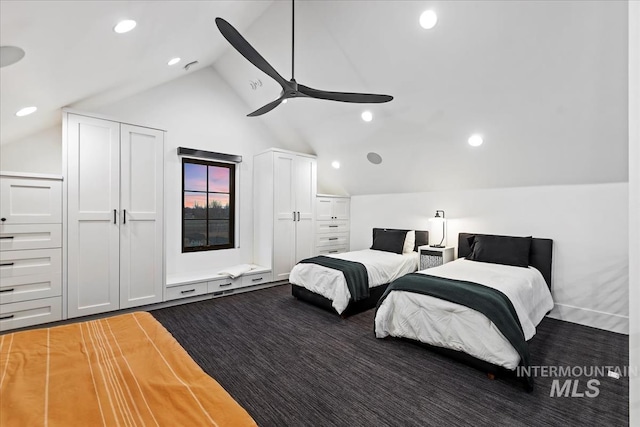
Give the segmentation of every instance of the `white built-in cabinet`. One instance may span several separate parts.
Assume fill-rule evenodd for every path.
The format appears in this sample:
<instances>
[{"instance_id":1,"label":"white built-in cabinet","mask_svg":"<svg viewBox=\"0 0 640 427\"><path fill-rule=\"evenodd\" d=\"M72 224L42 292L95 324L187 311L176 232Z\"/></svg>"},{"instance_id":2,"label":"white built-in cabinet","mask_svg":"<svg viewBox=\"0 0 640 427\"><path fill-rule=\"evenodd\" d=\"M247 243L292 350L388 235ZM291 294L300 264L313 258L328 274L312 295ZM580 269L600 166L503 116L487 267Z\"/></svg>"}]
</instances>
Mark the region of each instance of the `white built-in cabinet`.
<instances>
[{"instance_id":1,"label":"white built-in cabinet","mask_svg":"<svg viewBox=\"0 0 640 427\"><path fill-rule=\"evenodd\" d=\"M163 187L164 131L65 111L63 125L63 165L66 189L66 278L68 286L67 314L70 318L155 303L163 301L164 276Z\"/></svg>"},{"instance_id":2,"label":"white built-in cabinet","mask_svg":"<svg viewBox=\"0 0 640 427\"><path fill-rule=\"evenodd\" d=\"M325 255L345 252L349 250L350 236L349 238L350 198L347 196L318 195L316 201L316 218L315 255Z\"/></svg>"},{"instance_id":3,"label":"white built-in cabinet","mask_svg":"<svg viewBox=\"0 0 640 427\"><path fill-rule=\"evenodd\" d=\"M314 237L315 233L315 205L317 181L317 166L315 156L276 149L272 149L254 156L254 264L272 267L274 281L287 280L289 273L295 264L302 259L313 256L315 251Z\"/></svg>"},{"instance_id":4,"label":"white built-in cabinet","mask_svg":"<svg viewBox=\"0 0 640 427\"><path fill-rule=\"evenodd\" d=\"M0 172L0 331L24 327L62 320L62 176L8 172Z\"/></svg>"}]
</instances>

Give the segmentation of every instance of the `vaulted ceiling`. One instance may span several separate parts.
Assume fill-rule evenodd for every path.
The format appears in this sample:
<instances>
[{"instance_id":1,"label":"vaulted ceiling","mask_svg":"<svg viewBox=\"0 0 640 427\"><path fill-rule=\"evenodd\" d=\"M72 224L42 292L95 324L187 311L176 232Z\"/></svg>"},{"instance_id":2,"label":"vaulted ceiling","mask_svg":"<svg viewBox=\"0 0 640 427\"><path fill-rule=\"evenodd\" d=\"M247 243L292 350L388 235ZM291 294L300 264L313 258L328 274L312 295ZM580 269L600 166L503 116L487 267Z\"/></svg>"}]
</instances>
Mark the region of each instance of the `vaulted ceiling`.
<instances>
[{"instance_id":1,"label":"vaulted ceiling","mask_svg":"<svg viewBox=\"0 0 640 427\"><path fill-rule=\"evenodd\" d=\"M627 3L623 1L308 1L296 1L295 77L298 82L320 89L391 94L395 99L387 104L362 105L296 98L263 116L245 119L262 121L282 147L317 153L323 191L354 194L518 186L618 182L627 180ZM166 61L177 53L185 62L200 61L189 73L211 65L246 104L242 116L278 97L280 87L233 50L215 28L214 17L225 17L287 79L291 77L291 3L287 1L27 2L1 1L1 45L19 45L28 53L24 60L1 70L1 142L7 143L59 122L59 108L67 105L90 110L186 74L182 67L166 67ZM115 21L128 16L138 20L135 36L128 39L109 30ZM418 26L419 14L428 8L438 13L438 24L430 31ZM13 113L26 104L38 104L38 114L19 120ZM483 135L485 143L471 148L466 141L475 132ZM365 159L368 152L380 153L384 162L375 166ZM363 122L359 114L366 109L374 113L372 122ZM339 170L329 166L334 159L342 163Z\"/></svg>"}]
</instances>

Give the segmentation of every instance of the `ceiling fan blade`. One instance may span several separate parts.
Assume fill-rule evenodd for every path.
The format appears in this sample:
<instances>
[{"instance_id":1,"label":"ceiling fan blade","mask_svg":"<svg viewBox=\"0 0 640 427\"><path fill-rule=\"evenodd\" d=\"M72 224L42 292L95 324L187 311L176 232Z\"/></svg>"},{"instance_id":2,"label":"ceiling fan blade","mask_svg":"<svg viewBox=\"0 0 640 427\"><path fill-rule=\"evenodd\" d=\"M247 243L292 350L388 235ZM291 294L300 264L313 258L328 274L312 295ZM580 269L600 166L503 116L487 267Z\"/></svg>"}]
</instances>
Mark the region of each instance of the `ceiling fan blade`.
<instances>
[{"instance_id":1,"label":"ceiling fan blade","mask_svg":"<svg viewBox=\"0 0 640 427\"><path fill-rule=\"evenodd\" d=\"M289 97L282 95L281 97L267 104L251 113L246 116L251 117L253 117L262 115L272 110L280 104L284 100Z\"/></svg>"},{"instance_id":2,"label":"ceiling fan blade","mask_svg":"<svg viewBox=\"0 0 640 427\"><path fill-rule=\"evenodd\" d=\"M275 80L284 88L288 82L253 48L233 26L223 19L218 16L215 20L218 28L227 41L244 57L255 66Z\"/></svg>"},{"instance_id":3,"label":"ceiling fan blade","mask_svg":"<svg viewBox=\"0 0 640 427\"><path fill-rule=\"evenodd\" d=\"M313 98L354 103L383 103L393 100L393 96L388 95L370 94L360 93L338 92L326 91L314 89L300 84L298 84L298 91L303 94Z\"/></svg>"}]
</instances>

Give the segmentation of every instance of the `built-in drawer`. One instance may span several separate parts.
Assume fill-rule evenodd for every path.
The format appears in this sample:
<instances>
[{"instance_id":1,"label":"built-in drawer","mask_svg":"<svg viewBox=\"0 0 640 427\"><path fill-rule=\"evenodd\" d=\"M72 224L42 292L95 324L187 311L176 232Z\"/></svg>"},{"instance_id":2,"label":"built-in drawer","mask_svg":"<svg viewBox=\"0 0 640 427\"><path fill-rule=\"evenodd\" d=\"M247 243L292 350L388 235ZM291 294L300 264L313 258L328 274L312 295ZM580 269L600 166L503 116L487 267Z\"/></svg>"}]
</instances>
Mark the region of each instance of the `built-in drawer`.
<instances>
[{"instance_id":1,"label":"built-in drawer","mask_svg":"<svg viewBox=\"0 0 640 427\"><path fill-rule=\"evenodd\" d=\"M62 235L62 224L16 224L14 225L0 225L0 251L57 248L61 247Z\"/></svg>"},{"instance_id":2,"label":"built-in drawer","mask_svg":"<svg viewBox=\"0 0 640 427\"><path fill-rule=\"evenodd\" d=\"M316 247L335 246L344 246L348 245L349 241L349 233L329 233L327 234L320 234L316 235Z\"/></svg>"},{"instance_id":3,"label":"built-in drawer","mask_svg":"<svg viewBox=\"0 0 640 427\"><path fill-rule=\"evenodd\" d=\"M318 234L332 233L332 234L345 232L349 231L349 221L332 220L334 221L316 221L316 230Z\"/></svg>"},{"instance_id":4,"label":"built-in drawer","mask_svg":"<svg viewBox=\"0 0 640 427\"><path fill-rule=\"evenodd\" d=\"M33 275L12 277L3 277L0 281L0 304L12 303L17 302L59 296L61 295L61 272L56 273L49 273L37 275Z\"/></svg>"},{"instance_id":5,"label":"built-in drawer","mask_svg":"<svg viewBox=\"0 0 640 427\"><path fill-rule=\"evenodd\" d=\"M189 297L194 296L208 294L208 286L207 282L200 282L184 285L176 286L165 288L165 296L164 300L166 301Z\"/></svg>"},{"instance_id":6,"label":"built-in drawer","mask_svg":"<svg viewBox=\"0 0 640 427\"><path fill-rule=\"evenodd\" d=\"M46 249L0 252L0 276L3 287L8 286L4 283L11 283L11 285L34 283L38 283L43 281L51 281L60 280L59 277L61 273L61 249Z\"/></svg>"},{"instance_id":7,"label":"built-in drawer","mask_svg":"<svg viewBox=\"0 0 640 427\"><path fill-rule=\"evenodd\" d=\"M242 278L237 278L233 279L228 277L212 280L208 282L208 293L214 293L221 292L226 290L233 289L240 287L242 283Z\"/></svg>"},{"instance_id":8,"label":"built-in drawer","mask_svg":"<svg viewBox=\"0 0 640 427\"><path fill-rule=\"evenodd\" d=\"M347 252L347 246L331 246L329 247L320 247L316 248L318 256L319 255L326 255L340 253Z\"/></svg>"},{"instance_id":9,"label":"built-in drawer","mask_svg":"<svg viewBox=\"0 0 640 427\"><path fill-rule=\"evenodd\" d=\"M267 271L269 272L265 272L258 274L246 274L241 276L242 282L242 287L250 286L267 283L272 282L272 276L271 271Z\"/></svg>"},{"instance_id":10,"label":"built-in drawer","mask_svg":"<svg viewBox=\"0 0 640 427\"><path fill-rule=\"evenodd\" d=\"M36 325L49 322L58 321L62 319L62 304L61 297L55 297L51 298L47 298L0 305L0 331L4 331L12 329Z\"/></svg>"}]
</instances>

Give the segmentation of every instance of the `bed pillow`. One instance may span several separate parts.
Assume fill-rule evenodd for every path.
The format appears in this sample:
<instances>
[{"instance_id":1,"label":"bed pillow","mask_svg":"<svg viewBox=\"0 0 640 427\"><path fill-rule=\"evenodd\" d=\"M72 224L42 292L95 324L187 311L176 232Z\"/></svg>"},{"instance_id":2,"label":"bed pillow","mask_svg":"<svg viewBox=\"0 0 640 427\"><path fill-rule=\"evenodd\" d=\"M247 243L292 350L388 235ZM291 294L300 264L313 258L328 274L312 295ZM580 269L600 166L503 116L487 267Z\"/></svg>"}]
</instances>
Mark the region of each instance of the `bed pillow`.
<instances>
[{"instance_id":1,"label":"bed pillow","mask_svg":"<svg viewBox=\"0 0 640 427\"><path fill-rule=\"evenodd\" d=\"M522 267L528 267L532 236L524 237L496 236L488 235L477 235L469 238L471 252L465 259L476 261L507 265Z\"/></svg>"},{"instance_id":2,"label":"bed pillow","mask_svg":"<svg viewBox=\"0 0 640 427\"><path fill-rule=\"evenodd\" d=\"M410 253L414 251L415 241L416 239L415 230L411 230L406 233L402 254L403 253L404 254Z\"/></svg>"},{"instance_id":3,"label":"bed pillow","mask_svg":"<svg viewBox=\"0 0 640 427\"><path fill-rule=\"evenodd\" d=\"M373 245L370 249L402 254L407 233L407 230L394 230L374 229L373 234Z\"/></svg>"},{"instance_id":4,"label":"bed pillow","mask_svg":"<svg viewBox=\"0 0 640 427\"><path fill-rule=\"evenodd\" d=\"M428 231L425 231L415 230L415 238L414 251L418 253L418 248L421 246L428 245Z\"/></svg>"}]
</instances>

